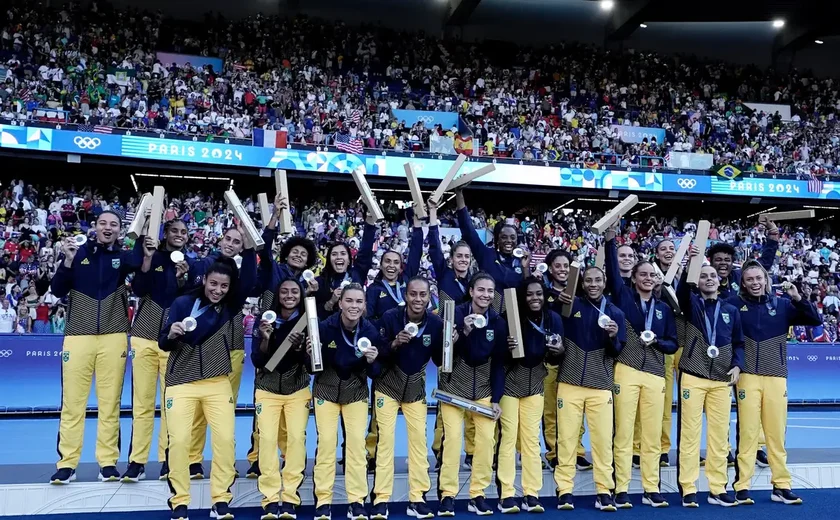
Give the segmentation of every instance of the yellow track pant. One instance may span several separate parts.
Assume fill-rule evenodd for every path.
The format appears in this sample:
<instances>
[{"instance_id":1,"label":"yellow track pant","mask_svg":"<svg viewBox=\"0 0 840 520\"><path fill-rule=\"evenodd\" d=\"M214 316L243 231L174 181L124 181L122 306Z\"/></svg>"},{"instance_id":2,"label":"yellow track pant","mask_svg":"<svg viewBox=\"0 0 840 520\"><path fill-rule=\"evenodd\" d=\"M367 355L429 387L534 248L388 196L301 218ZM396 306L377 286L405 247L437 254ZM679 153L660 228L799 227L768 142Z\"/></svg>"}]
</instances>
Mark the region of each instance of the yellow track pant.
<instances>
[{"instance_id":1,"label":"yellow track pant","mask_svg":"<svg viewBox=\"0 0 840 520\"><path fill-rule=\"evenodd\" d=\"M583 423L584 413L589 427L593 468L593 476L597 494L607 494L614 488L613 475L613 394L608 390L601 390L560 383L557 386L557 400L555 406L557 410L557 443L558 463L554 470L554 479L559 494L573 493L576 468L575 456L578 444L578 432Z\"/></svg>"},{"instance_id":2,"label":"yellow track pant","mask_svg":"<svg viewBox=\"0 0 840 520\"><path fill-rule=\"evenodd\" d=\"M192 439L192 443L190 451L190 463L193 464L201 463L204 459L203 454L206 441L207 425L207 420L203 413L200 402L196 410L195 421L193 429ZM232 371L228 376L229 382L231 386L234 404L237 403L245 357L245 350L234 350L230 352Z\"/></svg>"},{"instance_id":3,"label":"yellow track pant","mask_svg":"<svg viewBox=\"0 0 840 520\"><path fill-rule=\"evenodd\" d=\"M442 462L438 479L439 497L456 497L459 490L459 475L464 421L464 417L467 412L460 408L446 404L440 402L438 412L443 423L442 452ZM491 482L493 460L495 449L495 441L496 421L480 415L470 413L475 428L474 449L469 494L471 498L485 495L485 491ZM476 401L486 406L490 406L490 397Z\"/></svg>"},{"instance_id":4,"label":"yellow track pant","mask_svg":"<svg viewBox=\"0 0 840 520\"><path fill-rule=\"evenodd\" d=\"M666 384L663 409L661 439L661 454L668 454L672 446L671 440L672 418L673 413L675 377L678 377L679 371L679 364L683 350L680 347L674 355L665 355L665 380ZM633 455L638 455L640 444L640 415L637 414L634 430Z\"/></svg>"},{"instance_id":5,"label":"yellow track pant","mask_svg":"<svg viewBox=\"0 0 840 520\"><path fill-rule=\"evenodd\" d=\"M467 456L472 456L475 450L475 426L473 421L472 414L464 414L464 451ZM434 437L432 447L434 453L439 454L442 448L443 428L443 422L439 409L436 415Z\"/></svg>"},{"instance_id":6,"label":"yellow track pant","mask_svg":"<svg viewBox=\"0 0 840 520\"><path fill-rule=\"evenodd\" d=\"M616 484L615 489L616 493L629 491L631 473L634 424L637 413L641 416L640 451L642 484L645 492L659 492L659 461L661 446L660 440L661 432L662 410L664 404L665 378L637 370L618 362L615 367L615 380L614 391L615 413L614 458Z\"/></svg>"},{"instance_id":7,"label":"yellow track pant","mask_svg":"<svg viewBox=\"0 0 840 520\"><path fill-rule=\"evenodd\" d=\"M190 478L189 469L194 420L200 407L211 429L212 464L210 476L210 493L211 503L223 502L230 503L232 496L230 489L234 482L235 474L235 405L228 376L220 376L205 380L167 387L165 395L165 411L167 418L169 441L168 462L170 470L168 483L173 496L168 502L171 508L190 504Z\"/></svg>"},{"instance_id":8,"label":"yellow track pant","mask_svg":"<svg viewBox=\"0 0 840 520\"><path fill-rule=\"evenodd\" d=\"M373 504L388 503L392 496L394 476L394 456L395 430L398 411L402 410L407 429L408 441L408 459L409 501L413 503L424 502L426 493L430 490L429 465L427 455L428 451L426 438L427 406L424 401L401 403L384 394L376 392L374 402L377 416L378 430L376 453L376 467L374 479Z\"/></svg>"},{"instance_id":9,"label":"yellow track pant","mask_svg":"<svg viewBox=\"0 0 840 520\"><path fill-rule=\"evenodd\" d=\"M787 382L785 378L762 376L742 373L737 388L737 396L736 400L738 413L737 427L738 443L736 479L734 486L735 491L746 490L750 488L755 466L756 453L759 445L759 433L763 426L766 439L767 455L771 471L771 482L775 488L791 489L791 476L786 466L787 456L785 446L785 434L787 414Z\"/></svg>"},{"instance_id":10,"label":"yellow track pant","mask_svg":"<svg viewBox=\"0 0 840 520\"><path fill-rule=\"evenodd\" d=\"M728 438L731 404L731 392L728 383L699 378L682 372L679 379L678 398L678 455L677 459L678 475L678 484L682 496L697 493L696 483L700 474L700 465L699 460L703 413L705 408L706 420L706 452L705 473L709 483L709 489L712 494L724 494L728 479L727 466Z\"/></svg>"},{"instance_id":11,"label":"yellow track pant","mask_svg":"<svg viewBox=\"0 0 840 520\"><path fill-rule=\"evenodd\" d=\"M365 453L365 435L367 427L368 409L368 401L363 401L342 405L316 398L315 405L315 416L318 439L313 479L316 499L316 507L332 504L336 469L336 451L338 438L339 420L344 424L345 446L345 486L348 503L363 503L368 493L368 486Z\"/></svg>"},{"instance_id":12,"label":"yellow track pant","mask_svg":"<svg viewBox=\"0 0 840 520\"><path fill-rule=\"evenodd\" d=\"M101 335L65 336L62 353L62 402L57 449L59 454L58 469L67 468L76 469L80 459L84 436L84 427L87 405L94 374L98 409L98 419L96 441L96 459L100 467L115 466L120 452L120 427L119 423L120 403L124 380L126 359L128 355L126 333Z\"/></svg>"},{"instance_id":13,"label":"yellow track pant","mask_svg":"<svg viewBox=\"0 0 840 520\"><path fill-rule=\"evenodd\" d=\"M261 438L259 458L261 474L258 481L258 488L263 495L262 506L282 502L300 505L301 501L298 491L303 481L306 462L306 429L308 421L311 392L308 387L290 395L281 395L257 389L255 393L255 411L259 426L259 434ZM280 463L277 451L279 426L281 418L294 427L286 431L288 452L284 452L285 462L281 477Z\"/></svg>"},{"instance_id":14,"label":"yellow track pant","mask_svg":"<svg viewBox=\"0 0 840 520\"><path fill-rule=\"evenodd\" d=\"M246 457L249 463L252 464L259 461L260 437L258 419L256 412L252 421L251 444ZM285 414L279 415L279 424L277 434L277 447L281 450L281 455L285 460L286 448L286 439L287 439ZM256 403L256 394L255 401Z\"/></svg>"},{"instance_id":15,"label":"yellow track pant","mask_svg":"<svg viewBox=\"0 0 840 520\"><path fill-rule=\"evenodd\" d=\"M542 466L540 452L539 434L540 424L543 418L544 404L545 399L543 395L539 394L522 398L503 396L500 402L502 413L500 420L501 430L499 438L497 477L500 488L500 499L515 497L514 481L516 476L516 454L518 441L521 452L521 483L523 496L538 496L542 486Z\"/></svg>"},{"instance_id":16,"label":"yellow track pant","mask_svg":"<svg viewBox=\"0 0 840 520\"><path fill-rule=\"evenodd\" d=\"M759 439L758 441L759 445L759 449L766 448L766 440L764 430L759 420ZM733 387L732 390L733 395L736 400L738 395L737 388ZM728 446L728 451L730 452L734 451L730 440ZM737 451L737 446L735 448Z\"/></svg>"},{"instance_id":17,"label":"yellow track pant","mask_svg":"<svg viewBox=\"0 0 840 520\"><path fill-rule=\"evenodd\" d=\"M158 388L160 389L161 403L164 392L166 367L168 359L168 352L161 350L156 341L136 337L132 337L130 342L131 346L130 355L132 359L132 409L133 417L131 442L129 452L129 461L145 465L148 461L151 447L151 441L154 428L156 399ZM165 452L168 442L166 426L166 413L161 413L157 453L158 461L162 463L165 459Z\"/></svg>"},{"instance_id":18,"label":"yellow track pant","mask_svg":"<svg viewBox=\"0 0 840 520\"><path fill-rule=\"evenodd\" d=\"M366 455L367 459L376 459L377 455L377 451L379 432L377 416L377 410L373 403L370 405L369 418L369 423L365 441L366 445ZM375 390L372 385L370 395L375 395Z\"/></svg>"}]
</instances>

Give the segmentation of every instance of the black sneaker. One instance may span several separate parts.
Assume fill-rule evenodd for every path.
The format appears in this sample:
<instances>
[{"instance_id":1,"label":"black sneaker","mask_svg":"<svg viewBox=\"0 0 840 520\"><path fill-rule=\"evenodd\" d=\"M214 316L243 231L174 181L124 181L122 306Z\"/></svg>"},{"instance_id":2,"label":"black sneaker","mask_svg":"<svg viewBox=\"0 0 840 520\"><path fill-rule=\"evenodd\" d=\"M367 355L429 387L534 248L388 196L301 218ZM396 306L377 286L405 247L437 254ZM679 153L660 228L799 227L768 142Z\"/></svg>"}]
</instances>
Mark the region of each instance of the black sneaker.
<instances>
[{"instance_id":1,"label":"black sneaker","mask_svg":"<svg viewBox=\"0 0 840 520\"><path fill-rule=\"evenodd\" d=\"M633 455L632 458L632 467L635 469L640 469L640 456L638 455Z\"/></svg>"},{"instance_id":2,"label":"black sneaker","mask_svg":"<svg viewBox=\"0 0 840 520\"><path fill-rule=\"evenodd\" d=\"M532 513L541 513L545 512L545 509L536 496L529 495L525 497L522 503L522 509L527 512Z\"/></svg>"},{"instance_id":3,"label":"black sneaker","mask_svg":"<svg viewBox=\"0 0 840 520\"><path fill-rule=\"evenodd\" d=\"M488 516L493 514L492 510L486 502L485 497L479 496L472 499L468 502L468 511L476 514L479 516Z\"/></svg>"},{"instance_id":4,"label":"black sneaker","mask_svg":"<svg viewBox=\"0 0 840 520\"><path fill-rule=\"evenodd\" d=\"M159 480L163 481L168 480L168 476L169 472L168 462L164 461L161 466L159 477Z\"/></svg>"},{"instance_id":5,"label":"black sneaker","mask_svg":"<svg viewBox=\"0 0 840 520\"><path fill-rule=\"evenodd\" d=\"M433 518L435 515L429 507L425 502L418 502L414 503L410 503L407 507L406 512L407 516L416 518L421 519L426 519Z\"/></svg>"},{"instance_id":6,"label":"black sneaker","mask_svg":"<svg viewBox=\"0 0 840 520\"><path fill-rule=\"evenodd\" d=\"M264 511L261 517L261 520L278 520L280 513L280 505L276 502L267 504L264 508L263 507Z\"/></svg>"},{"instance_id":7,"label":"black sneaker","mask_svg":"<svg viewBox=\"0 0 840 520\"><path fill-rule=\"evenodd\" d=\"M655 508L662 508L670 506L668 503L660 493L656 492L652 493L644 493L642 499L642 505L649 505Z\"/></svg>"},{"instance_id":8,"label":"black sneaker","mask_svg":"<svg viewBox=\"0 0 840 520\"><path fill-rule=\"evenodd\" d=\"M585 456L577 456L576 461L576 469L579 471L584 471L591 470L593 467L592 463L588 460L587 460Z\"/></svg>"},{"instance_id":9,"label":"black sneaker","mask_svg":"<svg viewBox=\"0 0 840 520\"><path fill-rule=\"evenodd\" d=\"M375 473L376 467L376 461L375 457L367 460L367 473L371 475Z\"/></svg>"},{"instance_id":10,"label":"black sneaker","mask_svg":"<svg viewBox=\"0 0 840 520\"><path fill-rule=\"evenodd\" d=\"M795 494L789 489L784 489L774 488L772 493L771 498L773 502L778 502L782 503L786 505L800 505L803 503L802 499Z\"/></svg>"},{"instance_id":11,"label":"black sneaker","mask_svg":"<svg viewBox=\"0 0 840 520\"><path fill-rule=\"evenodd\" d=\"M618 510L612 498L609 494L599 494L596 496L595 507L596 509L601 511L608 512L614 512Z\"/></svg>"},{"instance_id":12,"label":"black sneaker","mask_svg":"<svg viewBox=\"0 0 840 520\"><path fill-rule=\"evenodd\" d=\"M258 478L261 474L258 461L255 461L249 468L246 474L246 478L250 479L254 479Z\"/></svg>"},{"instance_id":13,"label":"black sneaker","mask_svg":"<svg viewBox=\"0 0 840 520\"><path fill-rule=\"evenodd\" d=\"M130 462L125 472L122 477L122 482L127 483L135 483L145 479L145 469L144 465L134 462Z\"/></svg>"},{"instance_id":14,"label":"black sneaker","mask_svg":"<svg viewBox=\"0 0 840 520\"><path fill-rule=\"evenodd\" d=\"M175 507L172 511L171 516L171 520L188 520L188 507L185 505L180 505Z\"/></svg>"},{"instance_id":15,"label":"black sneaker","mask_svg":"<svg viewBox=\"0 0 840 520\"><path fill-rule=\"evenodd\" d=\"M216 502L211 509L210 513L210 517L219 520L233 520L234 516L229 507L228 503L224 502Z\"/></svg>"},{"instance_id":16,"label":"black sneaker","mask_svg":"<svg viewBox=\"0 0 840 520\"><path fill-rule=\"evenodd\" d=\"M351 520L368 520L367 512L363 503L351 503L347 511L347 518Z\"/></svg>"},{"instance_id":17,"label":"black sneaker","mask_svg":"<svg viewBox=\"0 0 840 520\"><path fill-rule=\"evenodd\" d=\"M557 510L574 510L573 495L570 493L566 493L559 496L558 499Z\"/></svg>"},{"instance_id":18,"label":"black sneaker","mask_svg":"<svg viewBox=\"0 0 840 520\"><path fill-rule=\"evenodd\" d=\"M758 450L756 454L756 465L761 468L765 468L769 467L769 462L765 450Z\"/></svg>"},{"instance_id":19,"label":"black sneaker","mask_svg":"<svg viewBox=\"0 0 840 520\"><path fill-rule=\"evenodd\" d=\"M294 504L285 502L280 505L280 520L294 520L298 517L296 512L297 506Z\"/></svg>"},{"instance_id":20,"label":"black sneaker","mask_svg":"<svg viewBox=\"0 0 840 520\"><path fill-rule=\"evenodd\" d=\"M331 520L331 509L330 505L327 504L319 506L315 509L314 520Z\"/></svg>"},{"instance_id":21,"label":"black sneaker","mask_svg":"<svg viewBox=\"0 0 840 520\"><path fill-rule=\"evenodd\" d=\"M631 509L633 506L630 500L627 492L616 493L614 500L617 509Z\"/></svg>"},{"instance_id":22,"label":"black sneaker","mask_svg":"<svg viewBox=\"0 0 840 520\"><path fill-rule=\"evenodd\" d=\"M443 517L455 517L455 503L453 497L445 497L440 501L438 513L438 516Z\"/></svg>"},{"instance_id":23,"label":"black sneaker","mask_svg":"<svg viewBox=\"0 0 840 520\"><path fill-rule=\"evenodd\" d=\"M189 466L190 479L196 480L203 479L205 475L203 468L201 463L194 463Z\"/></svg>"},{"instance_id":24,"label":"black sneaker","mask_svg":"<svg viewBox=\"0 0 840 520\"><path fill-rule=\"evenodd\" d=\"M737 506L738 502L731 496L725 492L717 495L710 493L707 499L707 502L712 505L718 505L724 507L730 507Z\"/></svg>"},{"instance_id":25,"label":"black sneaker","mask_svg":"<svg viewBox=\"0 0 840 520\"><path fill-rule=\"evenodd\" d=\"M387 520L389 515L388 507L386 502L381 502L372 506L371 514L370 516L371 520Z\"/></svg>"},{"instance_id":26,"label":"black sneaker","mask_svg":"<svg viewBox=\"0 0 840 520\"><path fill-rule=\"evenodd\" d=\"M706 458L702 456L700 456L699 459L699 463L700 467L704 467L706 462Z\"/></svg>"},{"instance_id":27,"label":"black sneaker","mask_svg":"<svg viewBox=\"0 0 840 520\"><path fill-rule=\"evenodd\" d=\"M691 493L682 497L682 507L689 508L698 508L699 506L696 493Z\"/></svg>"},{"instance_id":28,"label":"black sneaker","mask_svg":"<svg viewBox=\"0 0 840 520\"><path fill-rule=\"evenodd\" d=\"M71 482L76 480L76 473L74 469L68 468L61 468L51 477L49 483L55 485L65 485Z\"/></svg>"},{"instance_id":29,"label":"black sneaker","mask_svg":"<svg viewBox=\"0 0 840 520\"><path fill-rule=\"evenodd\" d=\"M727 455L727 467L734 467L736 463L736 459L734 455L730 452Z\"/></svg>"},{"instance_id":30,"label":"black sneaker","mask_svg":"<svg viewBox=\"0 0 840 520\"><path fill-rule=\"evenodd\" d=\"M515 499L510 497L500 500L497 506L499 511L504 514L515 514L520 512L520 508Z\"/></svg>"},{"instance_id":31,"label":"black sneaker","mask_svg":"<svg viewBox=\"0 0 840 520\"><path fill-rule=\"evenodd\" d=\"M469 471L472 469L473 455L465 455L464 460L461 466L461 469L465 471Z\"/></svg>"},{"instance_id":32,"label":"black sneaker","mask_svg":"<svg viewBox=\"0 0 840 520\"><path fill-rule=\"evenodd\" d=\"M748 490L742 490L736 492L736 500L739 505L754 505L755 503L753 499L752 499Z\"/></svg>"},{"instance_id":33,"label":"black sneaker","mask_svg":"<svg viewBox=\"0 0 840 520\"><path fill-rule=\"evenodd\" d=\"M660 467L670 467L669 456L666 452L665 454L661 454L659 463Z\"/></svg>"},{"instance_id":34,"label":"black sneaker","mask_svg":"<svg viewBox=\"0 0 840 520\"><path fill-rule=\"evenodd\" d=\"M100 468L98 478L101 482L115 482L120 480L120 474L115 466L108 466Z\"/></svg>"}]
</instances>

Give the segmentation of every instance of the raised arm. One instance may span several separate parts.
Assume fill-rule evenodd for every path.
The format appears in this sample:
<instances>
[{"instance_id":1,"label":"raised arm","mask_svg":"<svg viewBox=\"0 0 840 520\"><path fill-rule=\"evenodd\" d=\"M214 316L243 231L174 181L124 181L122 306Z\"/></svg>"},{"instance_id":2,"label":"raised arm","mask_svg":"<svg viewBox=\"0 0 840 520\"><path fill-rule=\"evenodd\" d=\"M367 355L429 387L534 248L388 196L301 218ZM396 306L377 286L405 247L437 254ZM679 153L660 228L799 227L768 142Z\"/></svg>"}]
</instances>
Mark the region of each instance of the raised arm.
<instances>
[{"instance_id":1,"label":"raised arm","mask_svg":"<svg viewBox=\"0 0 840 520\"><path fill-rule=\"evenodd\" d=\"M420 271L421 263L423 252L423 241L424 243L423 230L416 215L412 215L414 225L411 232L411 237L406 268L406 273L409 279L418 275Z\"/></svg>"},{"instance_id":2,"label":"raised arm","mask_svg":"<svg viewBox=\"0 0 840 520\"><path fill-rule=\"evenodd\" d=\"M664 318L665 324L664 337L658 337L654 343L654 347L665 354L674 354L678 350L676 324L673 313L670 308L666 310Z\"/></svg>"}]
</instances>

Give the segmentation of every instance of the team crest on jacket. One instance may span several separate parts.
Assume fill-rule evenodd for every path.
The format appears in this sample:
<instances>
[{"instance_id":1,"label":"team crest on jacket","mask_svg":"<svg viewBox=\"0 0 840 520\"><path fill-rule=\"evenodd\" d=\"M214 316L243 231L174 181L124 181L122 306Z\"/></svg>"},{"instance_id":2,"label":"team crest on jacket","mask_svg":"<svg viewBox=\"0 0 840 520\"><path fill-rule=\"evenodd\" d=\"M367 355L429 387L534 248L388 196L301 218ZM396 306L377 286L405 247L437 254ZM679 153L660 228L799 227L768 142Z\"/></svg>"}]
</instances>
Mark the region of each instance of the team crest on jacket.
<instances>
[{"instance_id":1,"label":"team crest on jacket","mask_svg":"<svg viewBox=\"0 0 840 520\"><path fill-rule=\"evenodd\" d=\"M120 267L121 262L119 258L115 258L117 259L112 259L111 263L112 267L112 268L117 269Z\"/></svg>"},{"instance_id":2,"label":"team crest on jacket","mask_svg":"<svg viewBox=\"0 0 840 520\"><path fill-rule=\"evenodd\" d=\"M663 319L663 315L661 310L657 309L656 308L656 312L655 312L657 320L661 320Z\"/></svg>"},{"instance_id":3,"label":"team crest on jacket","mask_svg":"<svg viewBox=\"0 0 840 520\"><path fill-rule=\"evenodd\" d=\"M486 333L486 340L489 341L493 341L495 336L494 334L494 330L487 330Z\"/></svg>"},{"instance_id":4,"label":"team crest on jacket","mask_svg":"<svg viewBox=\"0 0 840 520\"><path fill-rule=\"evenodd\" d=\"M721 315L724 322L724 323L729 324L730 322L730 317L729 313L722 313Z\"/></svg>"},{"instance_id":5,"label":"team crest on jacket","mask_svg":"<svg viewBox=\"0 0 840 520\"><path fill-rule=\"evenodd\" d=\"M735 282L732 282L731 284L731 288L734 290L738 290L739 289L739 285Z\"/></svg>"},{"instance_id":6,"label":"team crest on jacket","mask_svg":"<svg viewBox=\"0 0 840 520\"><path fill-rule=\"evenodd\" d=\"M517 267L514 269L517 274L522 274L522 269L521 267Z\"/></svg>"},{"instance_id":7,"label":"team crest on jacket","mask_svg":"<svg viewBox=\"0 0 840 520\"><path fill-rule=\"evenodd\" d=\"M423 346L425 347L429 347L431 344L431 335L428 334L424 334L423 337Z\"/></svg>"}]
</instances>

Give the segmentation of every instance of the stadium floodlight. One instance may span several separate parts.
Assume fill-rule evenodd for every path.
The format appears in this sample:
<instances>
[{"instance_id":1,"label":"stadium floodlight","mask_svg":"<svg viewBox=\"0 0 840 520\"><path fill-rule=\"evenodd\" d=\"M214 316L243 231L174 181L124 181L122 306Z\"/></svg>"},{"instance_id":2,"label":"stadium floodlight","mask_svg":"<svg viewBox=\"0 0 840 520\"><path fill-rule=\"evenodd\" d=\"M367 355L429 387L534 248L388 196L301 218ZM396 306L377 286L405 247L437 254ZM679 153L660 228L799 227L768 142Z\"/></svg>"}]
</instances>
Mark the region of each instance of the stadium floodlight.
<instances>
[{"instance_id":1,"label":"stadium floodlight","mask_svg":"<svg viewBox=\"0 0 840 520\"><path fill-rule=\"evenodd\" d=\"M822 45L824 42L821 40L817 39L813 42L815 42L815 44Z\"/></svg>"},{"instance_id":2,"label":"stadium floodlight","mask_svg":"<svg viewBox=\"0 0 840 520\"><path fill-rule=\"evenodd\" d=\"M612 0L601 0L600 2L600 6L603 11L609 11L613 9L614 5L614 1Z\"/></svg>"},{"instance_id":3,"label":"stadium floodlight","mask_svg":"<svg viewBox=\"0 0 840 520\"><path fill-rule=\"evenodd\" d=\"M645 29L649 26L648 25L644 23L641 23L639 26L640 28Z\"/></svg>"},{"instance_id":4,"label":"stadium floodlight","mask_svg":"<svg viewBox=\"0 0 840 520\"><path fill-rule=\"evenodd\" d=\"M775 28L780 28L784 27L785 23L786 22L782 19L775 19L774 21L773 19L772 26Z\"/></svg>"}]
</instances>

